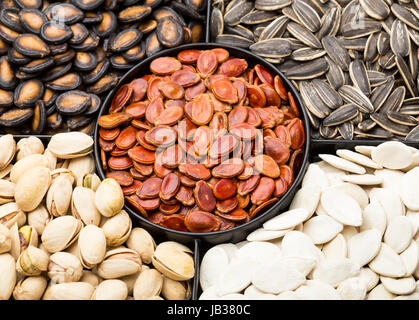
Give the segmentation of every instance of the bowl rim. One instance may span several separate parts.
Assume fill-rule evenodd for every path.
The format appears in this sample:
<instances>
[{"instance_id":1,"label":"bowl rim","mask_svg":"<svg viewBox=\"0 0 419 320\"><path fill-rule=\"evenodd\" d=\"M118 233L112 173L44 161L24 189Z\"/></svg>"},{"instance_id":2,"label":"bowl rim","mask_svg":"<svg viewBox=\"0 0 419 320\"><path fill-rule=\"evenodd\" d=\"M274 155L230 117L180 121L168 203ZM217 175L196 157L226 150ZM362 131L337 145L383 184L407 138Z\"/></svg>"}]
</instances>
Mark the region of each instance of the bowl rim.
<instances>
[{"instance_id":1,"label":"bowl rim","mask_svg":"<svg viewBox=\"0 0 419 320\"><path fill-rule=\"evenodd\" d=\"M185 44L176 47L163 50L141 61L130 69L122 76L114 87L107 95L101 105L97 115L94 133L94 156L98 175L102 179L107 178L101 164L98 140L99 136L99 131L98 118L108 109L113 97L116 92L130 77L135 76L138 70L149 64L155 59L164 56L176 57L178 52L190 49L207 50L217 48L223 48L231 52L230 50L235 51L256 61L256 64L260 64L274 72L274 75L279 75L284 84L287 88L287 90L291 92L299 107L300 117L303 121L306 139L305 144L303 161L300 170L293 183L286 193L278 199L278 201L257 217L245 223L230 229L218 231L198 233L196 232L188 232L170 229L154 223L145 218L140 214L136 212L128 206L128 203L124 203L124 208L129 214L152 228L157 228L161 232L166 232L193 239L203 238L232 233L241 229L249 228L252 224L256 226L263 218L279 208L283 202L287 200L290 195L295 194L294 190L298 188L302 180L309 162L311 139L309 118L300 95L296 88L288 78L271 63L251 52L242 48L215 43L208 43L201 42Z\"/></svg>"}]
</instances>

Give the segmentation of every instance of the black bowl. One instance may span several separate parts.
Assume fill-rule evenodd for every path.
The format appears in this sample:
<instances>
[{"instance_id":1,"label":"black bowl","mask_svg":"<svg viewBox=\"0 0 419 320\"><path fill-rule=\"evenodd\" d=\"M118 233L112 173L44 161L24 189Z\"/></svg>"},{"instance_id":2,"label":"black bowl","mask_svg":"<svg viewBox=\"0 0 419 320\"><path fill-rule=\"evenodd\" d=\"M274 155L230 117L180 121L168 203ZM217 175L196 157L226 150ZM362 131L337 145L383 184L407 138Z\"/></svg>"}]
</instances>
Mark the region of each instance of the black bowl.
<instances>
[{"instance_id":1,"label":"black bowl","mask_svg":"<svg viewBox=\"0 0 419 320\"><path fill-rule=\"evenodd\" d=\"M144 60L135 66L124 75L116 86L108 95L102 105L98 115L98 118L107 111L116 92L122 85L128 83L134 79L150 73L149 64L156 58L163 56L171 56L176 57L179 52L186 49L195 49L206 50L216 48L226 48L232 57L245 58L250 67L259 63L274 75L278 74L281 78L288 91L291 91L299 107L305 129L306 139L304 157L300 171L296 177L294 183L288 190L274 205L258 216L249 222L234 228L227 230L208 233L197 233L185 232L169 229L153 223L149 221L133 210L126 204L125 209L138 224L155 234L174 241L190 244L197 238L209 244L217 244L227 242L231 242L235 243L245 239L248 233L260 227L267 220L275 216L282 211L287 209L300 185L308 165L308 161L310 144L310 130L308 117L298 92L292 84L277 68L260 57L250 52L241 49L213 43L198 43L194 44L188 44L162 51ZM96 123L94 138L95 142L95 160L98 173L101 179L105 179L105 174L101 165L98 138L99 125Z\"/></svg>"}]
</instances>

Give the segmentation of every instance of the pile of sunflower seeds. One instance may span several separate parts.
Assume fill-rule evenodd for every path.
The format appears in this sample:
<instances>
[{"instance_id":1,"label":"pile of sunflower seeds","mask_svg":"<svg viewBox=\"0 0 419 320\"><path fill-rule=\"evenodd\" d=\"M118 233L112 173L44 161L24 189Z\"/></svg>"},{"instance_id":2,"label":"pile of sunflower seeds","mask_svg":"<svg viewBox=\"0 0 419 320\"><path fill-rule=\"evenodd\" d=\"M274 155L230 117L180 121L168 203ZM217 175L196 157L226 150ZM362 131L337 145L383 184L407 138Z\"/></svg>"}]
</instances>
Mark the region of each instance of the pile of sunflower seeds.
<instances>
[{"instance_id":1,"label":"pile of sunflower seeds","mask_svg":"<svg viewBox=\"0 0 419 320\"><path fill-rule=\"evenodd\" d=\"M180 1L160 0L71 0L61 1L39 0L0 0L0 132L16 134L48 134L77 130L92 134L94 129L94 119L106 94L113 88L124 73L143 59L165 48L174 47L186 42L200 42L203 36L206 4L206 0L184 0Z\"/></svg>"},{"instance_id":2,"label":"pile of sunflower seeds","mask_svg":"<svg viewBox=\"0 0 419 320\"><path fill-rule=\"evenodd\" d=\"M213 40L219 43L227 43L247 49L273 63L291 80L300 92L312 125L312 137L326 139L395 139L419 142L419 75L418 68L419 50L419 0L351 0L258 0L254 1L238 0L214 0L211 16L211 35Z\"/></svg>"}]
</instances>

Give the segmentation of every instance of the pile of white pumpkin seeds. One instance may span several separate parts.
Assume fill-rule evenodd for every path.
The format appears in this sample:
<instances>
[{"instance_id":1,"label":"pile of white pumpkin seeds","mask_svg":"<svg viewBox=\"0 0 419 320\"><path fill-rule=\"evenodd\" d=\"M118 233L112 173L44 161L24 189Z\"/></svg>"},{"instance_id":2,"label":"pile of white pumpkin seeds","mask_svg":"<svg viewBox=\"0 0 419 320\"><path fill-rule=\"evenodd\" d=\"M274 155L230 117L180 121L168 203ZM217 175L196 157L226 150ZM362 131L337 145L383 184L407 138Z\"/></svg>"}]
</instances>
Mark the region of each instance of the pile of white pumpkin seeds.
<instances>
[{"instance_id":1,"label":"pile of white pumpkin seeds","mask_svg":"<svg viewBox=\"0 0 419 320\"><path fill-rule=\"evenodd\" d=\"M212 40L219 43L227 43L247 49L274 64L290 79L300 92L312 125L312 139L394 139L415 142L419 141L419 75L418 68L419 50L419 0L413 0L301 0L214 0L211 16L211 32Z\"/></svg>"}]
</instances>

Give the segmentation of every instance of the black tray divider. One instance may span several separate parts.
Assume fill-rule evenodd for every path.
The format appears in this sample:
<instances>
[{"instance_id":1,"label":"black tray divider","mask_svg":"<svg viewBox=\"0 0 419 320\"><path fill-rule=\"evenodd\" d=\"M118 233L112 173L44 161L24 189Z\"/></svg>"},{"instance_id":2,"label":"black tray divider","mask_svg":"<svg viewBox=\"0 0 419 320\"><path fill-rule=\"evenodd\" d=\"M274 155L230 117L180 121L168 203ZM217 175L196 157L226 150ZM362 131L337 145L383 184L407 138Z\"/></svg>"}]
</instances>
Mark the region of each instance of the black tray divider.
<instances>
[{"instance_id":1,"label":"black tray divider","mask_svg":"<svg viewBox=\"0 0 419 320\"><path fill-rule=\"evenodd\" d=\"M211 17L211 12L212 6L211 8L212 2L211 0L207 0L206 17L206 24L205 41L206 43L210 43L211 41L210 29Z\"/></svg>"},{"instance_id":2,"label":"black tray divider","mask_svg":"<svg viewBox=\"0 0 419 320\"><path fill-rule=\"evenodd\" d=\"M201 243L200 239L195 239L194 244L194 258L195 274L192 283L192 295L191 300L198 300L199 296L200 288L199 280L200 282L200 271L201 251Z\"/></svg>"}]
</instances>

